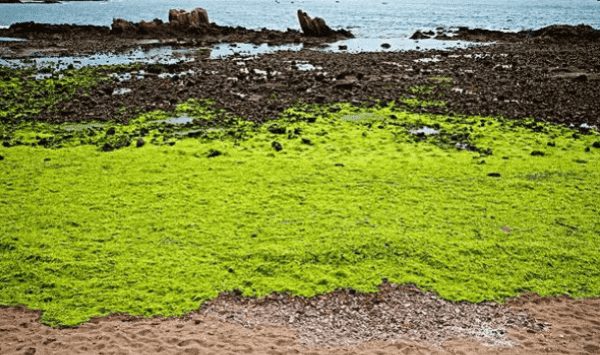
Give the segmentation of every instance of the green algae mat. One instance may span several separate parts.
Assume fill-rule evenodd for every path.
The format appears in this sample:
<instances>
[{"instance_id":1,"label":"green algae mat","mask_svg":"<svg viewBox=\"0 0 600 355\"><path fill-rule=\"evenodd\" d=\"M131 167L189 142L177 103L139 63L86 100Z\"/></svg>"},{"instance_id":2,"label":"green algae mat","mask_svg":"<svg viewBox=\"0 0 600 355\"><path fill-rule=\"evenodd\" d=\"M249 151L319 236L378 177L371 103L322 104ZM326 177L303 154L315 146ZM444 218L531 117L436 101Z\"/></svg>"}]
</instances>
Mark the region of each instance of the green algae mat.
<instances>
[{"instance_id":1,"label":"green algae mat","mask_svg":"<svg viewBox=\"0 0 600 355\"><path fill-rule=\"evenodd\" d=\"M600 297L600 135L594 131L583 134L563 126L495 118L412 114L390 106L367 109L344 104L321 106L301 104L284 112L279 120L259 126L235 118L210 124L217 115L208 101L191 100L179 106L176 114L207 122L205 130L170 124L166 112L142 113L126 126L102 123L62 126L27 122L2 124L0 133L9 147L0 147L0 305L21 305L42 310L44 324L72 326L86 322L91 317L123 311L133 315L183 315L225 291L241 290L244 296L264 296L274 291L308 297L342 288L374 293L384 276L392 283L413 283L450 301L503 301L524 292L536 292L543 296L569 294L573 297ZM53 149L31 145L44 138ZM136 136L143 137L147 144L137 149ZM106 143L119 149L103 152Z\"/></svg>"}]
</instances>

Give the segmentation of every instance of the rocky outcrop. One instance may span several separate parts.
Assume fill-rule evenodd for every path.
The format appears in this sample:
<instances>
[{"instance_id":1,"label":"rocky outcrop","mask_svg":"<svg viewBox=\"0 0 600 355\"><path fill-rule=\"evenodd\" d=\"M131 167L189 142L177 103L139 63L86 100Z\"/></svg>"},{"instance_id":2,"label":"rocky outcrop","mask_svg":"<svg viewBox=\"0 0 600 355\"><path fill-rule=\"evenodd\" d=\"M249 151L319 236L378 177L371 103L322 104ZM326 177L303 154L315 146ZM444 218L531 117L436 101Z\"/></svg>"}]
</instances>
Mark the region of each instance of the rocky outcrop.
<instances>
[{"instance_id":1,"label":"rocky outcrop","mask_svg":"<svg viewBox=\"0 0 600 355\"><path fill-rule=\"evenodd\" d=\"M61 25L51 24L37 23L30 21L19 23L11 24L8 29L0 29L0 37L11 37L26 38L30 40L38 39L43 40L66 39L66 40L91 39L103 38L109 34L109 28L105 26L83 26L72 24L59 24Z\"/></svg>"},{"instance_id":2,"label":"rocky outcrop","mask_svg":"<svg viewBox=\"0 0 600 355\"><path fill-rule=\"evenodd\" d=\"M434 34L432 31L424 32L419 31L421 30L417 30L410 38L410 39L415 40L423 39L427 39L431 38Z\"/></svg>"},{"instance_id":3,"label":"rocky outcrop","mask_svg":"<svg viewBox=\"0 0 600 355\"><path fill-rule=\"evenodd\" d=\"M116 34L132 33L149 34L163 32L165 29L165 25L161 19L155 19L149 23L142 19L139 23L135 23L118 18L114 18L113 21L111 33Z\"/></svg>"},{"instance_id":4,"label":"rocky outcrop","mask_svg":"<svg viewBox=\"0 0 600 355\"><path fill-rule=\"evenodd\" d=\"M329 37L338 34L342 35L346 37L353 37L351 33L344 30L334 31L330 28L327 25L323 19L318 17L313 19L306 13L301 10L298 10L298 18L303 32L306 36L321 37Z\"/></svg>"},{"instance_id":5,"label":"rocky outcrop","mask_svg":"<svg viewBox=\"0 0 600 355\"><path fill-rule=\"evenodd\" d=\"M121 40L166 39L193 44L198 40L206 44L220 42L238 42L259 44L280 45L290 43L303 43L308 46L313 46L337 41L341 39L354 37L348 30L331 30L322 19L312 19L302 12L301 18L304 24L305 34L289 29L285 32L265 29L255 30L237 27L220 26L214 23L209 23L208 15L204 9L197 8L191 11L179 10L169 10L169 22L166 23L159 19L148 22L142 20L136 23L120 18L114 18L111 27L105 26L39 24L32 22L12 24L8 29L0 29L0 37L12 37L25 38L29 40L78 40L87 39L96 40L90 47L101 47L108 45L107 41ZM11 48L16 45L10 44Z\"/></svg>"},{"instance_id":6,"label":"rocky outcrop","mask_svg":"<svg viewBox=\"0 0 600 355\"><path fill-rule=\"evenodd\" d=\"M209 18L206 10L201 8L197 8L191 11L179 10L175 10L173 9L169 10L169 23L173 26L193 26L210 25Z\"/></svg>"},{"instance_id":7,"label":"rocky outcrop","mask_svg":"<svg viewBox=\"0 0 600 355\"><path fill-rule=\"evenodd\" d=\"M562 44L588 42L596 42L600 41L600 30L595 29L588 25L568 26L570 25L554 25L535 30L523 30L519 32L506 32L494 30L478 29L470 29L467 27L459 27L458 30L443 30L434 38L440 40L455 40L481 42L490 42L494 41L499 42L513 43L530 41L551 44Z\"/></svg>"}]
</instances>

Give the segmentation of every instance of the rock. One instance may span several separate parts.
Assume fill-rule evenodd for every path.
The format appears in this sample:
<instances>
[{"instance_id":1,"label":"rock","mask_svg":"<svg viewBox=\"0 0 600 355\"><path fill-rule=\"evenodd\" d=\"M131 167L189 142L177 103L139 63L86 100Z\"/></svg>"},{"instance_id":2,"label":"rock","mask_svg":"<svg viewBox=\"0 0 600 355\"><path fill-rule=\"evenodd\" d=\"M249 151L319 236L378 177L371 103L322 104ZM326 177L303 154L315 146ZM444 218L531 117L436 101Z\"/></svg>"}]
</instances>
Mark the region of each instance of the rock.
<instances>
[{"instance_id":1,"label":"rock","mask_svg":"<svg viewBox=\"0 0 600 355\"><path fill-rule=\"evenodd\" d=\"M381 43L381 47L387 49L391 47L391 45L387 43L383 43L382 45Z\"/></svg>"},{"instance_id":2,"label":"rock","mask_svg":"<svg viewBox=\"0 0 600 355\"><path fill-rule=\"evenodd\" d=\"M306 13L301 10L298 10L298 18L302 29L305 35L310 36L318 37L322 37L331 36L333 32L326 24L324 20L320 18L313 19Z\"/></svg>"},{"instance_id":3,"label":"rock","mask_svg":"<svg viewBox=\"0 0 600 355\"><path fill-rule=\"evenodd\" d=\"M180 10L175 10L173 9L169 10L169 24L176 26L193 26L210 25L209 18L206 10L201 8L196 8L190 11Z\"/></svg>"},{"instance_id":4,"label":"rock","mask_svg":"<svg viewBox=\"0 0 600 355\"><path fill-rule=\"evenodd\" d=\"M339 50L347 50L348 47L345 45L339 45Z\"/></svg>"},{"instance_id":5,"label":"rock","mask_svg":"<svg viewBox=\"0 0 600 355\"><path fill-rule=\"evenodd\" d=\"M274 141L273 143L272 141L272 147L277 151L281 151L282 149L282 145L278 142Z\"/></svg>"},{"instance_id":6,"label":"rock","mask_svg":"<svg viewBox=\"0 0 600 355\"><path fill-rule=\"evenodd\" d=\"M585 74L583 74L576 76L573 80L573 81L580 82L585 82L589 79L588 78Z\"/></svg>"},{"instance_id":7,"label":"rock","mask_svg":"<svg viewBox=\"0 0 600 355\"><path fill-rule=\"evenodd\" d=\"M207 156L209 158L216 157L222 155L222 154L223 153L218 150L209 149Z\"/></svg>"},{"instance_id":8,"label":"rock","mask_svg":"<svg viewBox=\"0 0 600 355\"><path fill-rule=\"evenodd\" d=\"M114 31L117 33L126 32L129 28L133 28L134 24L133 23L120 18L113 18L113 22L111 27L113 32Z\"/></svg>"},{"instance_id":9,"label":"rock","mask_svg":"<svg viewBox=\"0 0 600 355\"><path fill-rule=\"evenodd\" d=\"M427 39L431 37L432 36L429 36L424 33L423 33L419 30L418 30L409 38L413 40L423 39Z\"/></svg>"},{"instance_id":10,"label":"rock","mask_svg":"<svg viewBox=\"0 0 600 355\"><path fill-rule=\"evenodd\" d=\"M356 80L348 79L345 79L341 80L337 80L334 85L334 88L337 89L351 90L353 88L355 81Z\"/></svg>"},{"instance_id":11,"label":"rock","mask_svg":"<svg viewBox=\"0 0 600 355\"><path fill-rule=\"evenodd\" d=\"M143 138L140 138L137 140L136 147L139 148L145 145L145 140L144 142Z\"/></svg>"}]
</instances>

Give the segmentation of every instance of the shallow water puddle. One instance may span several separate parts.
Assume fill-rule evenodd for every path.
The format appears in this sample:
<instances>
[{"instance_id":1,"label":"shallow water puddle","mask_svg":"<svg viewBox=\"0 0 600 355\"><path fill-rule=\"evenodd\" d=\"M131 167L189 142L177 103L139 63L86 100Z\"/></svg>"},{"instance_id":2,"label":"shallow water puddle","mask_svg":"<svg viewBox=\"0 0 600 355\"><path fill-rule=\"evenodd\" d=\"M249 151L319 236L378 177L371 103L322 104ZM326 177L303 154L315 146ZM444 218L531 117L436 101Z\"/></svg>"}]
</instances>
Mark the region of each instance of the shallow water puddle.
<instances>
[{"instance_id":1,"label":"shallow water puddle","mask_svg":"<svg viewBox=\"0 0 600 355\"><path fill-rule=\"evenodd\" d=\"M410 133L419 135L417 134L431 135L435 135L439 134L439 131L435 129L425 126L419 129L410 129Z\"/></svg>"},{"instance_id":2,"label":"shallow water puddle","mask_svg":"<svg viewBox=\"0 0 600 355\"><path fill-rule=\"evenodd\" d=\"M176 124L181 125L194 122L193 121L194 119L195 118L187 116L185 113L181 116L164 120L160 120L155 122L160 122L172 124Z\"/></svg>"},{"instance_id":3,"label":"shallow water puddle","mask_svg":"<svg viewBox=\"0 0 600 355\"><path fill-rule=\"evenodd\" d=\"M112 95L122 95L131 92L132 90L128 88L120 88L113 91Z\"/></svg>"}]
</instances>

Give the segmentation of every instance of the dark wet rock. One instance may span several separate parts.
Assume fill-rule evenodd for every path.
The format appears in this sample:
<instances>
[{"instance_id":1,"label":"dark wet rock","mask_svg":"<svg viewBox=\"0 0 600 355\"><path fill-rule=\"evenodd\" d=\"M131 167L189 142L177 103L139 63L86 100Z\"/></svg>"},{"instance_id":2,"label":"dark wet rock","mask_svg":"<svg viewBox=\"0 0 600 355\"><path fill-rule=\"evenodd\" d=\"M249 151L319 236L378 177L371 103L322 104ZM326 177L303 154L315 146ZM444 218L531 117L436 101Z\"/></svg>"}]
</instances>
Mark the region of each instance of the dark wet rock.
<instances>
[{"instance_id":1,"label":"dark wet rock","mask_svg":"<svg viewBox=\"0 0 600 355\"><path fill-rule=\"evenodd\" d=\"M338 46L339 50L347 50L348 46L347 48L347 45L340 45Z\"/></svg>"},{"instance_id":2,"label":"dark wet rock","mask_svg":"<svg viewBox=\"0 0 600 355\"><path fill-rule=\"evenodd\" d=\"M418 30L408 39L417 40L422 39L426 39L431 38L431 36L424 33L419 30Z\"/></svg>"},{"instance_id":3,"label":"dark wet rock","mask_svg":"<svg viewBox=\"0 0 600 355\"><path fill-rule=\"evenodd\" d=\"M391 45L387 43L383 43L382 45L381 43L381 47L387 49L391 47Z\"/></svg>"},{"instance_id":4,"label":"dark wet rock","mask_svg":"<svg viewBox=\"0 0 600 355\"><path fill-rule=\"evenodd\" d=\"M356 80L352 79L344 79L340 80L337 80L334 84L334 88L337 89L346 90L350 90L354 87Z\"/></svg>"},{"instance_id":5,"label":"dark wet rock","mask_svg":"<svg viewBox=\"0 0 600 355\"><path fill-rule=\"evenodd\" d=\"M484 42L527 42L525 41L550 44L557 43L565 44L581 42L596 42L600 41L600 31L595 29L588 25L581 24L577 26L563 25L552 25L536 30L523 30L519 32L508 32L493 30L461 28L456 31L454 36L449 36L445 33L439 35L434 39L443 40L454 40Z\"/></svg>"},{"instance_id":6,"label":"dark wet rock","mask_svg":"<svg viewBox=\"0 0 600 355\"><path fill-rule=\"evenodd\" d=\"M499 177L502 175L499 173L497 173L493 172L495 173L490 173L486 176L491 177Z\"/></svg>"},{"instance_id":7,"label":"dark wet rock","mask_svg":"<svg viewBox=\"0 0 600 355\"><path fill-rule=\"evenodd\" d=\"M207 155L208 158L216 157L222 155L222 154L223 153L218 150L216 150L210 149Z\"/></svg>"},{"instance_id":8,"label":"dark wet rock","mask_svg":"<svg viewBox=\"0 0 600 355\"><path fill-rule=\"evenodd\" d=\"M145 140L144 142L143 138L138 138L137 142L136 143L136 147L139 148L145 145Z\"/></svg>"},{"instance_id":9,"label":"dark wet rock","mask_svg":"<svg viewBox=\"0 0 600 355\"><path fill-rule=\"evenodd\" d=\"M532 151L531 154L531 156L544 156L545 154L544 152L540 151L535 150L537 151Z\"/></svg>"},{"instance_id":10,"label":"dark wet rock","mask_svg":"<svg viewBox=\"0 0 600 355\"><path fill-rule=\"evenodd\" d=\"M284 134L286 133L286 129L283 127L274 126L270 126L268 129L268 131L274 134Z\"/></svg>"},{"instance_id":11,"label":"dark wet rock","mask_svg":"<svg viewBox=\"0 0 600 355\"><path fill-rule=\"evenodd\" d=\"M574 78L573 81L578 82L586 82L588 79L588 77L584 74L580 75L579 75Z\"/></svg>"},{"instance_id":12,"label":"dark wet rock","mask_svg":"<svg viewBox=\"0 0 600 355\"><path fill-rule=\"evenodd\" d=\"M273 141L275 142L272 142L271 146L277 151L281 151L283 149L281 144L279 142Z\"/></svg>"}]
</instances>

